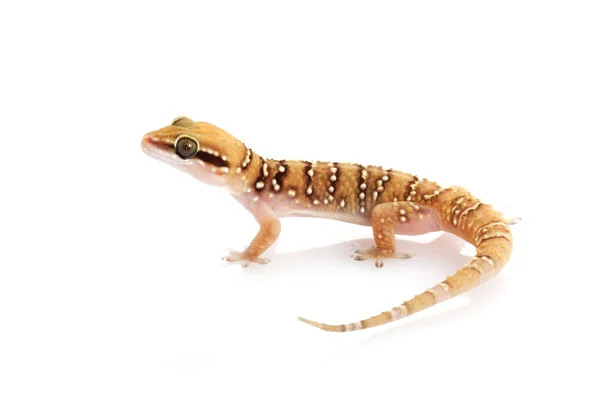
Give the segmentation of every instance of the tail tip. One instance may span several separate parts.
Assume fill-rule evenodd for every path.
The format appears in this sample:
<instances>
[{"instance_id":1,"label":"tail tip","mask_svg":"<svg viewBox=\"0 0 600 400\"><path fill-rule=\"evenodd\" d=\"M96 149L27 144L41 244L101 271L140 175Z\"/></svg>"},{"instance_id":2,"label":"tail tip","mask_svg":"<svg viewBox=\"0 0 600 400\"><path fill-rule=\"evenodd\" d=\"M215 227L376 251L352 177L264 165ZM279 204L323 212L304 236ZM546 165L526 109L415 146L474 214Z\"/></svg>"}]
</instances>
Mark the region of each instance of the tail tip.
<instances>
[{"instance_id":1,"label":"tail tip","mask_svg":"<svg viewBox=\"0 0 600 400\"><path fill-rule=\"evenodd\" d=\"M320 329L323 329L323 324L307 319L302 317L298 316L298 320L302 322Z\"/></svg>"}]
</instances>

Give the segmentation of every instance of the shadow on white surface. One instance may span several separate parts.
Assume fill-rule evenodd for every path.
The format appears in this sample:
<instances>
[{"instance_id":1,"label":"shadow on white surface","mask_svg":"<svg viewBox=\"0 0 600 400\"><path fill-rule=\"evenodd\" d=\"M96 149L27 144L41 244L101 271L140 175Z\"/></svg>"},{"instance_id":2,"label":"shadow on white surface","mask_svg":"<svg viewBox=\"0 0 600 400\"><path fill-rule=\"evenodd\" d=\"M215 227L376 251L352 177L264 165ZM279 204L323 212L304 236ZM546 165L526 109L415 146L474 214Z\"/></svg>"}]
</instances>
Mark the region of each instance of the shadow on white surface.
<instances>
[{"instance_id":1,"label":"shadow on white surface","mask_svg":"<svg viewBox=\"0 0 600 400\"><path fill-rule=\"evenodd\" d=\"M333 245L293 252L269 255L273 262L266 266L256 266L244 270L241 276L241 286L253 291L260 286L287 288L280 293L280 301L286 303L294 301L296 295L302 316L328 323L346 323L365 318L356 307L384 311L404 301L434 285L464 266L471 258L462 249L469 244L452 235L443 234L426 243L420 243L408 240L398 240L398 250L410 253L414 257L404 260L387 260L383 269L377 269L372 260L357 262L349 257L356 248L366 248L373 245L373 239L361 239L341 242ZM461 316L483 310L506 292L506 279L501 274L484 285L460 296L462 303L452 300L454 308L448 309L446 302L397 322L348 335L364 335L362 342L387 340L398 337L397 333L425 329L435 325L451 323ZM272 318L290 318L292 310L286 310L286 315L278 315ZM363 289L359 294L347 293L358 288ZM464 304L466 299L471 299L470 304ZM392 299L393 303L387 304L388 299Z\"/></svg>"},{"instance_id":2,"label":"shadow on white surface","mask_svg":"<svg viewBox=\"0 0 600 400\"><path fill-rule=\"evenodd\" d=\"M330 262L329 267L324 268L342 268L342 263L344 271L353 270L371 269L375 272L380 271L385 271L386 267L427 266L438 263L448 265L448 271L452 271L452 266L462 263L466 264L470 257L460 254L461 250L467 243L452 235L444 233L430 242L421 243L410 240L402 240L397 235L397 250L408 253L413 257L404 260L390 259L386 260L385 266L381 269L375 268L373 260L357 261L351 260L350 256L357 249L371 248L374 244L373 238L350 240L327 246L286 253L273 253L272 249L267 253L267 257L271 259L271 263L264 266L254 265L244 271L249 275L255 275L267 273L277 275L313 272L324 273L323 265Z\"/></svg>"}]
</instances>

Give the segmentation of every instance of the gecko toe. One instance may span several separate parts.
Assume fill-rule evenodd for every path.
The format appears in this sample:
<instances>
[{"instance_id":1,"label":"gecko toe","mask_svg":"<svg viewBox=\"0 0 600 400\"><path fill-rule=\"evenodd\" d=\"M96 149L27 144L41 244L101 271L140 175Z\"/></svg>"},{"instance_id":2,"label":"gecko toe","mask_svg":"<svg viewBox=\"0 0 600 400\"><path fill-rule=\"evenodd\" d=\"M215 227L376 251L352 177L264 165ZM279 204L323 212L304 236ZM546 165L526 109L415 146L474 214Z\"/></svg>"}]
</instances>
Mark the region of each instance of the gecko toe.
<instances>
[{"instance_id":1,"label":"gecko toe","mask_svg":"<svg viewBox=\"0 0 600 400\"><path fill-rule=\"evenodd\" d=\"M356 250L352 255L351 253L351 258L357 261L362 261L370 259L374 259L376 267L380 268L384 266L384 261L386 258L405 259L411 258L411 255L407 253L397 252L388 249L384 249L376 247L372 247L372 248L360 250Z\"/></svg>"},{"instance_id":2,"label":"gecko toe","mask_svg":"<svg viewBox=\"0 0 600 400\"><path fill-rule=\"evenodd\" d=\"M247 268L253 263L261 264L264 265L269 263L271 261L268 259L259 257L248 254L245 252L241 252L229 249L228 248L226 253L221 259L225 261L230 265L239 263L243 268Z\"/></svg>"},{"instance_id":3,"label":"gecko toe","mask_svg":"<svg viewBox=\"0 0 600 400\"><path fill-rule=\"evenodd\" d=\"M390 256L397 259L407 259L412 258L412 255L407 253L397 252Z\"/></svg>"}]
</instances>

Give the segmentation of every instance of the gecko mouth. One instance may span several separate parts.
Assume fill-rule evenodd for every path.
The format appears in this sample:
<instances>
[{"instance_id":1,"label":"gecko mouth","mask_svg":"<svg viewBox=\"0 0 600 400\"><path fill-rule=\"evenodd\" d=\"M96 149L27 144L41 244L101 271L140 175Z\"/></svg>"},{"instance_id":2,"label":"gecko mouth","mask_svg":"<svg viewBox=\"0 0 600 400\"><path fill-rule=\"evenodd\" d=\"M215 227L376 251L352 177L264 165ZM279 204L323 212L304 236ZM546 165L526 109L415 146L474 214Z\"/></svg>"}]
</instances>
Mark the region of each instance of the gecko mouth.
<instances>
[{"instance_id":1,"label":"gecko mouth","mask_svg":"<svg viewBox=\"0 0 600 400\"><path fill-rule=\"evenodd\" d=\"M176 164L183 165L192 165L192 160L185 160L178 157L174 157L172 153L162 148L154 142L148 139L144 139L141 144L142 150L148 155L163 162Z\"/></svg>"}]
</instances>

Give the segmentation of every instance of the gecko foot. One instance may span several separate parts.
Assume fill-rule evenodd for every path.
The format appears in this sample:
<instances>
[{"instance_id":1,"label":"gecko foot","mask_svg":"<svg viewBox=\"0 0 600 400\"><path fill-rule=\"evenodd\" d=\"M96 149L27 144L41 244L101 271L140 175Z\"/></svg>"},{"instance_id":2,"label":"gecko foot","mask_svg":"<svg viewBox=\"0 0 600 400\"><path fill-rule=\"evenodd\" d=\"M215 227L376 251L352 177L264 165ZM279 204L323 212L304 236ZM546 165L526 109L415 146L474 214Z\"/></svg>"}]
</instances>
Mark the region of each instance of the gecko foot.
<instances>
[{"instance_id":1,"label":"gecko foot","mask_svg":"<svg viewBox=\"0 0 600 400\"><path fill-rule=\"evenodd\" d=\"M378 247L373 247L369 249L360 250L356 250L351 256L354 260L361 261L371 259L375 259L375 264L377 268L381 268L384 264L383 260L386 258L390 258L403 259L411 258L410 254L399 252L395 252L391 250L387 249L383 249Z\"/></svg>"},{"instance_id":2,"label":"gecko foot","mask_svg":"<svg viewBox=\"0 0 600 400\"><path fill-rule=\"evenodd\" d=\"M221 259L231 264L241 264L242 268L247 268L252 263L262 264L266 264L271 263L269 259L259 257L248 254L245 252L241 252L230 249L228 249L226 253Z\"/></svg>"}]
</instances>

